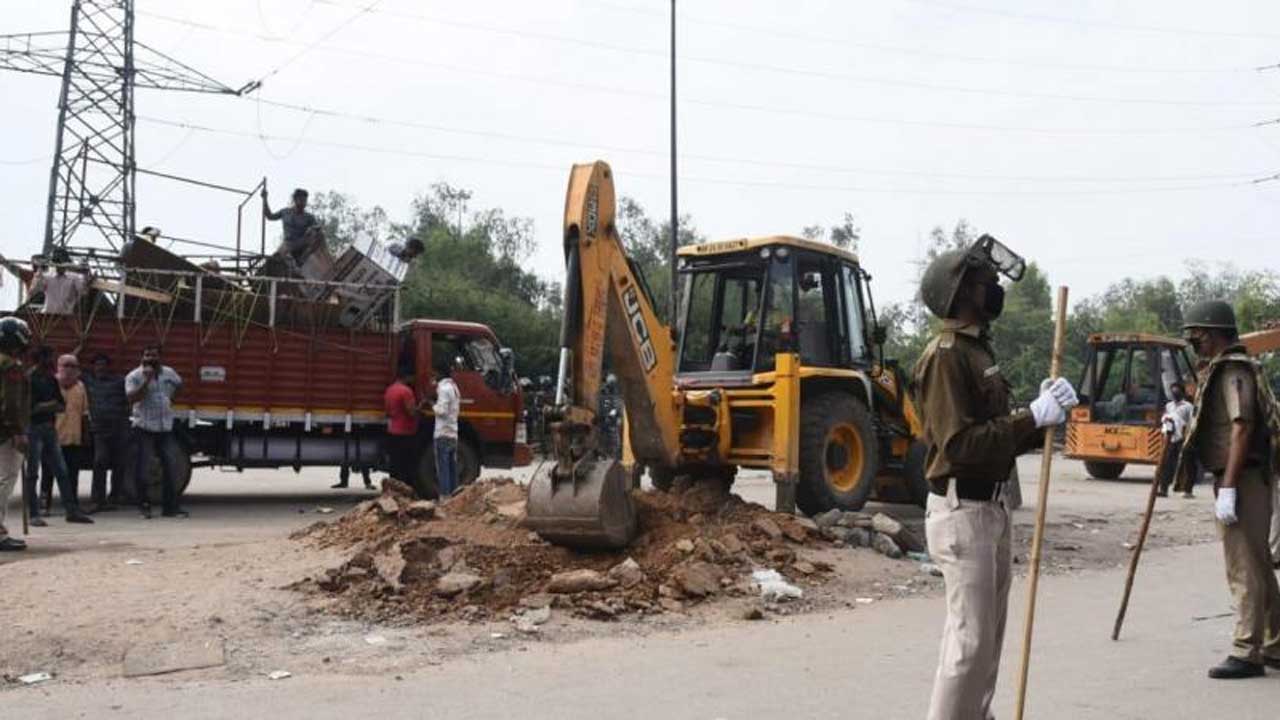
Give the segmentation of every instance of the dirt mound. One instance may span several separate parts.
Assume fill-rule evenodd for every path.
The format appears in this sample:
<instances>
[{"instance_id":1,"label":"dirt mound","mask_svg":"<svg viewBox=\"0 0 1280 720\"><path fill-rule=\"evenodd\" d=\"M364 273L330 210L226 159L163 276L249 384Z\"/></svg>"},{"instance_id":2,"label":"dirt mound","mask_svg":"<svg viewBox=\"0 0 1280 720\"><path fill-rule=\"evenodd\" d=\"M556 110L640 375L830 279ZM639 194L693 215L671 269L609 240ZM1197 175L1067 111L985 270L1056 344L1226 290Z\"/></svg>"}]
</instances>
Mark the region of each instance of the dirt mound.
<instances>
[{"instance_id":1,"label":"dirt mound","mask_svg":"<svg viewBox=\"0 0 1280 720\"><path fill-rule=\"evenodd\" d=\"M750 504L713 483L696 484L679 493L635 492L639 526L638 539L626 551L581 553L548 544L522 525L527 489L507 478L473 484L440 505L415 499L407 486L390 481L379 498L361 504L334 522L314 525L295 534L295 539L341 550L348 560L316 577L295 584L296 588L329 596L343 614L384 621L407 616L422 620L491 619L527 612L536 624L538 612L552 606L583 616L607 619L630 613L655 613L680 610L691 604L724 597L759 597L750 575L754 569L770 567L798 586L822 582L830 565L803 558L804 547L829 544L813 522Z\"/></svg>"}]
</instances>

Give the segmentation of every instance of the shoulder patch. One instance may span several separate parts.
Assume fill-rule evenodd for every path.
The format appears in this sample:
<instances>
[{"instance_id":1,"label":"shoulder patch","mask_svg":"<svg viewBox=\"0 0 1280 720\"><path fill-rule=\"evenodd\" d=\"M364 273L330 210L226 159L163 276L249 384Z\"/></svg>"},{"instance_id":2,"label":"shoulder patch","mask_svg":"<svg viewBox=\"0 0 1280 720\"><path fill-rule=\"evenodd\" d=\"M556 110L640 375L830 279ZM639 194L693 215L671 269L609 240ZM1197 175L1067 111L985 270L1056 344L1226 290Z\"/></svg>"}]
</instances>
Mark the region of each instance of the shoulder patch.
<instances>
[{"instance_id":1,"label":"shoulder patch","mask_svg":"<svg viewBox=\"0 0 1280 720\"><path fill-rule=\"evenodd\" d=\"M938 344L938 348L949 349L955 345L956 335L954 332L944 332L939 335Z\"/></svg>"}]
</instances>

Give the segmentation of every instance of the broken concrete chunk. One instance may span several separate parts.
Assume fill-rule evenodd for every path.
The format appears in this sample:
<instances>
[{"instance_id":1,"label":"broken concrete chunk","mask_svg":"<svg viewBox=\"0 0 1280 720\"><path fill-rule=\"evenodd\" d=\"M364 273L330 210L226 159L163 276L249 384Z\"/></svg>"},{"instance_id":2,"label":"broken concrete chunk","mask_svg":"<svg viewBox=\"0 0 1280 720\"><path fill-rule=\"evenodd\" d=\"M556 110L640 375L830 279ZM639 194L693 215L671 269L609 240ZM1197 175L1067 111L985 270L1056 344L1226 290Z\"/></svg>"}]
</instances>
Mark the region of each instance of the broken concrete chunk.
<instances>
[{"instance_id":1,"label":"broken concrete chunk","mask_svg":"<svg viewBox=\"0 0 1280 720\"><path fill-rule=\"evenodd\" d=\"M552 576L546 588L547 592L562 594L570 594L608 589L615 585L616 581L597 571L588 569L581 569L558 573Z\"/></svg>"},{"instance_id":2,"label":"broken concrete chunk","mask_svg":"<svg viewBox=\"0 0 1280 720\"><path fill-rule=\"evenodd\" d=\"M844 527L855 528L872 528L872 520L870 516L862 512L849 511L843 513L838 524Z\"/></svg>"},{"instance_id":3,"label":"broken concrete chunk","mask_svg":"<svg viewBox=\"0 0 1280 720\"><path fill-rule=\"evenodd\" d=\"M474 574L463 572L450 572L438 579L434 590L435 594L447 598L471 591L481 586L484 582L482 578Z\"/></svg>"},{"instance_id":4,"label":"broken concrete chunk","mask_svg":"<svg viewBox=\"0 0 1280 720\"><path fill-rule=\"evenodd\" d=\"M788 521L782 524L781 529L785 537L792 542L799 544L803 544L808 540L809 534L809 530L805 527L794 521Z\"/></svg>"},{"instance_id":5,"label":"broken concrete chunk","mask_svg":"<svg viewBox=\"0 0 1280 720\"><path fill-rule=\"evenodd\" d=\"M628 557L627 559L611 568L608 573L608 577L614 580L624 588L630 588L640 583L645 579L645 575L639 564L632 558Z\"/></svg>"},{"instance_id":6,"label":"broken concrete chunk","mask_svg":"<svg viewBox=\"0 0 1280 720\"><path fill-rule=\"evenodd\" d=\"M373 557L373 567L379 578L393 590L398 591L403 588L402 578L406 565L406 561L403 555L400 543L395 543L386 551Z\"/></svg>"},{"instance_id":7,"label":"broken concrete chunk","mask_svg":"<svg viewBox=\"0 0 1280 720\"><path fill-rule=\"evenodd\" d=\"M720 538L720 542L729 554L736 555L745 551L745 546L741 539L734 533L727 533Z\"/></svg>"},{"instance_id":8,"label":"broken concrete chunk","mask_svg":"<svg viewBox=\"0 0 1280 720\"><path fill-rule=\"evenodd\" d=\"M771 541L777 541L783 537L783 533L778 524L771 519L766 517L759 517L752 523L752 527L758 532L764 535Z\"/></svg>"},{"instance_id":9,"label":"broken concrete chunk","mask_svg":"<svg viewBox=\"0 0 1280 720\"><path fill-rule=\"evenodd\" d=\"M814 516L813 521L819 529L829 528L835 526L840 520L843 514L842 510L836 509L832 509Z\"/></svg>"},{"instance_id":10,"label":"broken concrete chunk","mask_svg":"<svg viewBox=\"0 0 1280 720\"><path fill-rule=\"evenodd\" d=\"M804 575L810 575L817 571L817 569L812 563L802 560L793 564L793 569L797 572Z\"/></svg>"},{"instance_id":11,"label":"broken concrete chunk","mask_svg":"<svg viewBox=\"0 0 1280 720\"><path fill-rule=\"evenodd\" d=\"M925 550L924 543L900 521L883 513L878 513L872 517L872 529L876 532L882 533L892 538L903 550L918 552Z\"/></svg>"},{"instance_id":12,"label":"broken concrete chunk","mask_svg":"<svg viewBox=\"0 0 1280 720\"><path fill-rule=\"evenodd\" d=\"M694 543L688 539L683 539L675 542L675 549L682 553L688 554L694 552Z\"/></svg>"},{"instance_id":13,"label":"broken concrete chunk","mask_svg":"<svg viewBox=\"0 0 1280 720\"><path fill-rule=\"evenodd\" d=\"M893 559L901 559L904 555L903 551L891 537L883 533L876 532L872 541L872 548L884 555Z\"/></svg>"},{"instance_id":14,"label":"broken concrete chunk","mask_svg":"<svg viewBox=\"0 0 1280 720\"><path fill-rule=\"evenodd\" d=\"M400 509L399 505L394 497L389 495L381 495L375 502L380 513L384 515L394 515L398 514Z\"/></svg>"},{"instance_id":15,"label":"broken concrete chunk","mask_svg":"<svg viewBox=\"0 0 1280 720\"><path fill-rule=\"evenodd\" d=\"M406 514L411 518L421 520L427 520L435 517L437 507L435 502L427 500L418 500L408 504L405 509Z\"/></svg>"},{"instance_id":16,"label":"broken concrete chunk","mask_svg":"<svg viewBox=\"0 0 1280 720\"><path fill-rule=\"evenodd\" d=\"M718 568L710 563L699 561L693 561L676 568L672 573L672 577L686 595L694 597L705 597L716 594L720 589L720 572Z\"/></svg>"}]
</instances>

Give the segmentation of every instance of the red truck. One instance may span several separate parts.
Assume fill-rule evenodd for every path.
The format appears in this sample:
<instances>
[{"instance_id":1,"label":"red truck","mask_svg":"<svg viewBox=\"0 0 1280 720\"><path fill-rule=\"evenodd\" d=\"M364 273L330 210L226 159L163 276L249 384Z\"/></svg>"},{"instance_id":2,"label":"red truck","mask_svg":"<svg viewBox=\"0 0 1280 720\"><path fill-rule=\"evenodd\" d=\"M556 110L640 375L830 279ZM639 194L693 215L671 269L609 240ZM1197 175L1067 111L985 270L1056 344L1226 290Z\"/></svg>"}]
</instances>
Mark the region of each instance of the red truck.
<instances>
[{"instance_id":1,"label":"red truck","mask_svg":"<svg viewBox=\"0 0 1280 720\"><path fill-rule=\"evenodd\" d=\"M513 356L488 327L477 323L422 319L398 321L398 286L387 286L383 307L364 302L359 323L342 321L356 315L344 293L367 292L374 286L235 276L210 272L141 271L129 269L116 281L98 281L75 315L55 316L24 305L15 313L30 322L36 345L47 345L57 353L76 353L86 368L97 353L108 354L117 373L135 368L145 345L161 345L163 362L180 373L185 383L174 401L181 450L179 488L185 490L194 467L260 468L333 466L345 477L351 472L385 468L383 395L400 365L413 365L418 397L431 396L437 370L459 357L465 369L453 373L462 395L459 431L460 482L472 482L483 467L506 468L530 464L531 454L524 437L523 404ZM421 428L420 493L435 491L430 404ZM289 294L289 286L309 284L309 292Z\"/></svg>"}]
</instances>

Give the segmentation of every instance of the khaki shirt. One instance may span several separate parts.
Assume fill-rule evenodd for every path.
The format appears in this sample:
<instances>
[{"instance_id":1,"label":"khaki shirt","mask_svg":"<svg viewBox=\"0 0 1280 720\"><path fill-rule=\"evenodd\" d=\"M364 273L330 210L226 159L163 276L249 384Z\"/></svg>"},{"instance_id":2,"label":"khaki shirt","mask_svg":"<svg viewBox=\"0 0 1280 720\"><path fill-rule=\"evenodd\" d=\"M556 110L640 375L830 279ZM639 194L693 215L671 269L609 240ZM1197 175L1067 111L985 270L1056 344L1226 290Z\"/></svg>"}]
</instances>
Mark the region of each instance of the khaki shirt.
<instances>
[{"instance_id":1,"label":"khaki shirt","mask_svg":"<svg viewBox=\"0 0 1280 720\"><path fill-rule=\"evenodd\" d=\"M1225 471L1231 443L1233 423L1240 422L1251 424L1253 428L1248 455L1249 461L1262 462L1267 440L1258 433L1264 432L1257 404L1257 388L1254 374L1248 366L1241 363L1225 363L1213 380L1213 384L1197 397L1197 418L1196 448L1201 462L1210 472L1221 473Z\"/></svg>"},{"instance_id":2,"label":"khaki shirt","mask_svg":"<svg viewBox=\"0 0 1280 720\"><path fill-rule=\"evenodd\" d=\"M15 436L25 434L28 428L30 413L30 393L29 384L25 370L19 361L7 355L0 353L0 442L6 441Z\"/></svg>"},{"instance_id":3,"label":"khaki shirt","mask_svg":"<svg viewBox=\"0 0 1280 720\"><path fill-rule=\"evenodd\" d=\"M79 446L83 444L83 425L84 419L88 412L88 401L85 386L81 381L77 381L72 387L63 389L63 395L65 407L63 412L58 413L55 418L55 425L59 446Z\"/></svg>"},{"instance_id":4,"label":"khaki shirt","mask_svg":"<svg viewBox=\"0 0 1280 720\"><path fill-rule=\"evenodd\" d=\"M926 476L930 481L954 477L960 480L1003 480L1009 476L1017 455L1029 450L1043 435L1037 431L1033 418L1025 411L1010 413L1010 385L1001 372L983 328L950 320L944 322L942 330L929 344L915 367L914 376L924 429L924 440L928 446Z\"/></svg>"}]
</instances>

